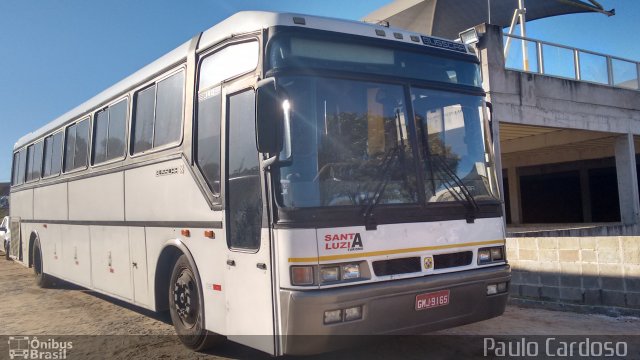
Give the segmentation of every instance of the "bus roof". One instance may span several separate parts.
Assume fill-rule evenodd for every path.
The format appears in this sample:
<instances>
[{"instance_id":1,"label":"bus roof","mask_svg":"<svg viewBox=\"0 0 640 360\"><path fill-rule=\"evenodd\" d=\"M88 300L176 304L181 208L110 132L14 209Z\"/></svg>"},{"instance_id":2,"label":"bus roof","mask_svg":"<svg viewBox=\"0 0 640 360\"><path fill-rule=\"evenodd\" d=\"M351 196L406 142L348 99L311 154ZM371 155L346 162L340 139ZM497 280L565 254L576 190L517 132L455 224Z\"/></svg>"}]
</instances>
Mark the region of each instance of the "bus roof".
<instances>
[{"instance_id":1,"label":"bus roof","mask_svg":"<svg viewBox=\"0 0 640 360\"><path fill-rule=\"evenodd\" d=\"M466 46L446 40L427 37L421 34L400 29L358 21L323 17L300 14L257 11L243 11L235 14L199 34L200 38L197 49L205 49L235 35L256 31L279 25L286 26L294 26L339 32L370 37L383 38L396 41L415 44L417 42L423 45L450 50L451 44L457 44L459 52L470 53ZM190 44L189 40L178 47L91 98L83 103L36 130L20 138L14 146L14 151L50 132L78 119L82 116L94 111L116 97L156 75L163 70L186 60ZM450 45L442 46L432 40L441 40ZM403 34L401 38L394 34Z\"/></svg>"}]
</instances>

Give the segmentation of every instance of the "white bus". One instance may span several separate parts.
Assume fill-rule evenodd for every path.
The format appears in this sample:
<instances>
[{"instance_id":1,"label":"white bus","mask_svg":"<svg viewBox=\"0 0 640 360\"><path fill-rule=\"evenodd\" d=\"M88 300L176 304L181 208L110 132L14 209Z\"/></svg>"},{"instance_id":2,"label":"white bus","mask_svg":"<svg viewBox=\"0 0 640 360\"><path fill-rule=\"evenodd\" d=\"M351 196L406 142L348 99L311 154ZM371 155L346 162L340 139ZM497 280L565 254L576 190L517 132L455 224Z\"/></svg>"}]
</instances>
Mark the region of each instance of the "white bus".
<instances>
[{"instance_id":1,"label":"white bus","mask_svg":"<svg viewBox=\"0 0 640 360\"><path fill-rule=\"evenodd\" d=\"M510 274L504 251L505 233L494 168L489 125L477 56L465 45L379 25L288 13L241 12L210 28L154 62L38 130L19 139L14 148L11 196L12 240L24 265L34 268L38 285L48 286L56 277L150 310L169 311L176 331L186 346L200 351L225 338L275 355L317 353L332 348L327 336L362 334L417 334L500 316L506 304Z\"/></svg>"}]
</instances>

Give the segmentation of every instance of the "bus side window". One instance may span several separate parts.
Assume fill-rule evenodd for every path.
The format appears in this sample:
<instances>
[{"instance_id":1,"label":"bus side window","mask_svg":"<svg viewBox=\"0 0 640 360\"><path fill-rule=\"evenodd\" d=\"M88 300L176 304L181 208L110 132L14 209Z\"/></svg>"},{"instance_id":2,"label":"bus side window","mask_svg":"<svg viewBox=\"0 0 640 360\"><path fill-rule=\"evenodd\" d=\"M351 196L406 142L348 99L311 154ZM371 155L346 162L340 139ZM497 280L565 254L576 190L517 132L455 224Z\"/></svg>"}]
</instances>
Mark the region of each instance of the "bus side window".
<instances>
[{"instance_id":1,"label":"bus side window","mask_svg":"<svg viewBox=\"0 0 640 360\"><path fill-rule=\"evenodd\" d=\"M23 184L25 180L27 154L26 149L22 149L19 153L18 184Z\"/></svg>"},{"instance_id":2,"label":"bus side window","mask_svg":"<svg viewBox=\"0 0 640 360\"><path fill-rule=\"evenodd\" d=\"M12 180L12 185L16 186L22 184L22 183L24 179L25 178L21 177L20 170L20 161L24 150L21 150L21 151L14 153L13 161ZM24 173L21 174L24 175Z\"/></svg>"},{"instance_id":3,"label":"bus side window","mask_svg":"<svg viewBox=\"0 0 640 360\"><path fill-rule=\"evenodd\" d=\"M243 74L256 68L259 57L259 46L257 40L227 46L203 58L200 64L198 89L196 126L197 136L197 143L195 147L197 164L213 194L218 196L220 192L221 171L220 166L220 149L221 143L220 139L221 117L221 81Z\"/></svg>"},{"instance_id":4,"label":"bus side window","mask_svg":"<svg viewBox=\"0 0 640 360\"><path fill-rule=\"evenodd\" d=\"M132 153L135 154L166 145L175 144L180 141L182 133L183 108L184 104L184 71L182 70L136 93L135 98L135 108L132 129Z\"/></svg>"},{"instance_id":5,"label":"bus side window","mask_svg":"<svg viewBox=\"0 0 640 360\"><path fill-rule=\"evenodd\" d=\"M66 133L65 156L64 170L67 172L87 166L88 154L89 128L89 118L85 118L85 119L66 128Z\"/></svg>"},{"instance_id":6,"label":"bus side window","mask_svg":"<svg viewBox=\"0 0 640 360\"><path fill-rule=\"evenodd\" d=\"M227 239L229 248L250 249L254 250L260 248L260 238L262 215L261 184L260 177L259 160L255 142L255 94L252 88L245 91L229 96L227 102L228 115L227 122L228 126L227 157L228 185L226 189L226 196L229 214L229 235Z\"/></svg>"},{"instance_id":7,"label":"bus side window","mask_svg":"<svg viewBox=\"0 0 640 360\"><path fill-rule=\"evenodd\" d=\"M197 163L200 168L207 183L211 190L215 195L219 195L220 191L220 152L221 140L220 136L221 122L221 90L219 86L212 89L204 91L198 94L197 115L197 144L196 148L197 158Z\"/></svg>"},{"instance_id":8,"label":"bus side window","mask_svg":"<svg viewBox=\"0 0 640 360\"><path fill-rule=\"evenodd\" d=\"M28 159L27 166L27 182L35 181L39 179L41 174L42 164L42 141L41 141L29 146L27 149L27 155Z\"/></svg>"},{"instance_id":9,"label":"bus side window","mask_svg":"<svg viewBox=\"0 0 640 360\"><path fill-rule=\"evenodd\" d=\"M93 157L93 164L99 164L111 160L123 157L125 154L125 139L127 108L127 98L96 113L94 118Z\"/></svg>"}]
</instances>

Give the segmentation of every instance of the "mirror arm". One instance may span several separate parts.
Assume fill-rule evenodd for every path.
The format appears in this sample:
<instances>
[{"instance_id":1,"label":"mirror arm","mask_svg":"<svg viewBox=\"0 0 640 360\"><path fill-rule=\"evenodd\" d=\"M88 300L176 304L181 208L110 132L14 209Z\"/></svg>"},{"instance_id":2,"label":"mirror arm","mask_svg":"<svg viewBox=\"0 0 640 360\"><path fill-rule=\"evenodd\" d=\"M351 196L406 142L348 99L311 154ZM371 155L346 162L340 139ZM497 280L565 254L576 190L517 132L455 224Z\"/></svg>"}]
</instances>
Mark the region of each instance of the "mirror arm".
<instances>
[{"instance_id":1,"label":"mirror arm","mask_svg":"<svg viewBox=\"0 0 640 360\"><path fill-rule=\"evenodd\" d=\"M266 170L266 171L270 171L272 166L273 165L278 162L278 159L279 155L276 155L266 159L261 162L262 168Z\"/></svg>"}]
</instances>

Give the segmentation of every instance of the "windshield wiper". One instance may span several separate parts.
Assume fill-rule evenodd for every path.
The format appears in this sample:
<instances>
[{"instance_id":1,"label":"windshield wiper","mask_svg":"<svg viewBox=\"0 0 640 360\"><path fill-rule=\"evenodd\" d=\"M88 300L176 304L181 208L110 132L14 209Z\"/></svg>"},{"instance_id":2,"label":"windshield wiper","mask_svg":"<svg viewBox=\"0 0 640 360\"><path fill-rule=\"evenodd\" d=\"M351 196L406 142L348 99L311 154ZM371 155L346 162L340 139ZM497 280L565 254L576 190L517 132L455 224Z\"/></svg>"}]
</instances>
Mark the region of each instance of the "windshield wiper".
<instances>
[{"instance_id":1,"label":"windshield wiper","mask_svg":"<svg viewBox=\"0 0 640 360\"><path fill-rule=\"evenodd\" d=\"M399 158L398 154L399 150L404 151L404 145L396 145L388 150L385 155L381 164L382 165L380 173L384 176L378 183L373 196L363 214L365 221L365 230L375 230L377 227L377 223L373 217L373 211L380 201L392 174L391 168L396 164L396 159Z\"/></svg>"},{"instance_id":2,"label":"windshield wiper","mask_svg":"<svg viewBox=\"0 0 640 360\"><path fill-rule=\"evenodd\" d=\"M436 166L453 181L454 185L453 185L446 179L442 179L442 183L450 194L454 197L455 200L467 208L467 214L466 219L467 223L472 223L476 220L477 215L480 210L478 205L468 188L463 181L447 163L441 156L437 156L429 155L429 159L437 159Z\"/></svg>"},{"instance_id":3,"label":"windshield wiper","mask_svg":"<svg viewBox=\"0 0 640 360\"><path fill-rule=\"evenodd\" d=\"M373 230L377 229L377 223L374 218L373 215L374 208L378 205L380 201L392 174L392 167L396 166L397 164L396 160L400 159L403 165L404 163L404 159L401 159L405 150L404 138L400 116L400 109L395 109L395 120L399 144L387 150L381 164L381 170L379 174L383 174L383 178L379 181L374 192L374 194L363 214L365 223L365 230ZM408 184L406 176L406 170L403 166L402 174Z\"/></svg>"}]
</instances>

